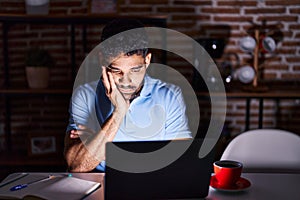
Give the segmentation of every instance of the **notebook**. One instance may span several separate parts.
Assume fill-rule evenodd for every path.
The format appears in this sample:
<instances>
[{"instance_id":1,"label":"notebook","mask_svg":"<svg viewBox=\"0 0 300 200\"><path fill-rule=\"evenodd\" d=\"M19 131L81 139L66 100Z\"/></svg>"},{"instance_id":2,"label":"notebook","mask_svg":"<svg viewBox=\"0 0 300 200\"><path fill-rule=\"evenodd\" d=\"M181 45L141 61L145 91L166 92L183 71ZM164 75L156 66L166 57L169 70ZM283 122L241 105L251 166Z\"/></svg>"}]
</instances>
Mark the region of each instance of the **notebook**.
<instances>
[{"instance_id":1,"label":"notebook","mask_svg":"<svg viewBox=\"0 0 300 200\"><path fill-rule=\"evenodd\" d=\"M155 199L190 198L204 198L208 195L210 179L212 171L212 165L214 157L214 151L211 151L206 157L199 159L198 154L203 140L199 139L193 140L160 141L128 142L109 142L106 146L105 198L106 199ZM123 155L123 151L127 151L131 155ZM168 149L167 145L172 143L172 147ZM167 151L160 152L161 149L167 149ZM159 153L154 154L150 154L155 151ZM178 155L179 151L183 155ZM183 150L188 147L186 151Z\"/></svg>"},{"instance_id":2,"label":"notebook","mask_svg":"<svg viewBox=\"0 0 300 200\"><path fill-rule=\"evenodd\" d=\"M22 173L18 174L14 174L8 177L0 183L0 199L53 199L57 200L74 199L81 199L87 196L94 191L99 187L100 187L100 183L95 182L81 179L64 175L51 175L49 176L44 173Z\"/></svg>"}]
</instances>

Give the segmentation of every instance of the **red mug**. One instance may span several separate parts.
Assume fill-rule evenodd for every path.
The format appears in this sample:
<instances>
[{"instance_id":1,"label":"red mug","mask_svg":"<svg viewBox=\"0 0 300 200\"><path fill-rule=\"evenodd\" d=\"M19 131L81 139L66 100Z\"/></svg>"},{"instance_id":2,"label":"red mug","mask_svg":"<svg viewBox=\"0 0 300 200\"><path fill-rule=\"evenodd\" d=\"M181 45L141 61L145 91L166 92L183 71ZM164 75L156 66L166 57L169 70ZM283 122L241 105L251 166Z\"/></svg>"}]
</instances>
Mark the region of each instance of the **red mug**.
<instances>
[{"instance_id":1,"label":"red mug","mask_svg":"<svg viewBox=\"0 0 300 200\"><path fill-rule=\"evenodd\" d=\"M276 44L274 39L270 37L262 35L260 38L259 44L259 48L262 53L270 53L274 52L276 48Z\"/></svg>"},{"instance_id":2,"label":"red mug","mask_svg":"<svg viewBox=\"0 0 300 200\"><path fill-rule=\"evenodd\" d=\"M230 160L220 160L222 161L217 161L213 163L215 177L219 186L225 188L230 188L236 184L236 183L239 179L240 178L243 166L243 164L239 162Z\"/></svg>"}]
</instances>

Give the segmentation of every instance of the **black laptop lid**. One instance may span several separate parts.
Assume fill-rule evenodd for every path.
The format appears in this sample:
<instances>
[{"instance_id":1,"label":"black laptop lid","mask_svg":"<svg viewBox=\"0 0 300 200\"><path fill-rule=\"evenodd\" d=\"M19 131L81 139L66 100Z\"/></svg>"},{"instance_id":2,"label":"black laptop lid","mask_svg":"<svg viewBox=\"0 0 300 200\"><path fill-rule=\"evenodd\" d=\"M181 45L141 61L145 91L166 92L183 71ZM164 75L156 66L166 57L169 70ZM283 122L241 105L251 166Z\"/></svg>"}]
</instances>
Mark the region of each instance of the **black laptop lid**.
<instances>
[{"instance_id":1,"label":"black laptop lid","mask_svg":"<svg viewBox=\"0 0 300 200\"><path fill-rule=\"evenodd\" d=\"M148 199L193 198L203 198L208 195L209 185L214 155L212 150L206 157L199 159L198 154L203 140L199 139L193 140L182 140L172 141L173 147L181 149L187 148L180 156L168 165L163 159L168 160L179 156L174 154L178 149L166 153L160 153L154 154L157 158L154 164L148 159L143 158L144 153L156 151L160 149L165 148L170 144L170 141L158 141L136 142L119 142L107 143L106 148L106 164L105 187L105 199ZM120 158L119 151L115 151L116 147L128 151L133 155L128 162L125 156ZM118 164L124 167L118 167ZM162 164L167 166L162 167ZM157 163L160 159L162 161Z\"/></svg>"}]
</instances>

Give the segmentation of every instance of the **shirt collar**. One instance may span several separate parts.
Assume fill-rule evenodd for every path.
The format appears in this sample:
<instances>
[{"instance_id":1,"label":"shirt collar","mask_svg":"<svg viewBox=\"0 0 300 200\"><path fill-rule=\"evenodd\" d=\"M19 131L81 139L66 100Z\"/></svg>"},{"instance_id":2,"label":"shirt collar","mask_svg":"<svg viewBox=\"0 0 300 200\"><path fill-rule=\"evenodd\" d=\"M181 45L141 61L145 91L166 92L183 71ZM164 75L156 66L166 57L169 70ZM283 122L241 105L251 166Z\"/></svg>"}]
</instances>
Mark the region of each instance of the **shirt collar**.
<instances>
[{"instance_id":1,"label":"shirt collar","mask_svg":"<svg viewBox=\"0 0 300 200\"><path fill-rule=\"evenodd\" d=\"M147 73L144 78L144 84L140 94L141 97L147 97L151 96L151 94L154 82L153 82L151 78Z\"/></svg>"}]
</instances>

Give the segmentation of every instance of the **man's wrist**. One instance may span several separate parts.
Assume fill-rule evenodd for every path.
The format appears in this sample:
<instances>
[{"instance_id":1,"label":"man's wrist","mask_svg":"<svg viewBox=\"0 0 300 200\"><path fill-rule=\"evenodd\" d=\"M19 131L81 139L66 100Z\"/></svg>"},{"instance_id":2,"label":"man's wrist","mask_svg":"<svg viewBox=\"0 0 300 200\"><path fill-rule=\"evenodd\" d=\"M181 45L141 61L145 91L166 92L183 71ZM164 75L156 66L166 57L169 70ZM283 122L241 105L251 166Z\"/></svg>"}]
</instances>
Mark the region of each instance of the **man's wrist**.
<instances>
[{"instance_id":1,"label":"man's wrist","mask_svg":"<svg viewBox=\"0 0 300 200\"><path fill-rule=\"evenodd\" d=\"M113 115L115 119L121 122L125 116L127 111L127 109L123 108L117 108L113 111Z\"/></svg>"}]
</instances>

